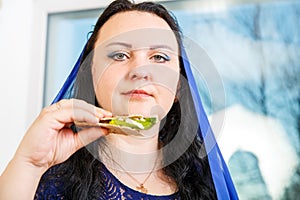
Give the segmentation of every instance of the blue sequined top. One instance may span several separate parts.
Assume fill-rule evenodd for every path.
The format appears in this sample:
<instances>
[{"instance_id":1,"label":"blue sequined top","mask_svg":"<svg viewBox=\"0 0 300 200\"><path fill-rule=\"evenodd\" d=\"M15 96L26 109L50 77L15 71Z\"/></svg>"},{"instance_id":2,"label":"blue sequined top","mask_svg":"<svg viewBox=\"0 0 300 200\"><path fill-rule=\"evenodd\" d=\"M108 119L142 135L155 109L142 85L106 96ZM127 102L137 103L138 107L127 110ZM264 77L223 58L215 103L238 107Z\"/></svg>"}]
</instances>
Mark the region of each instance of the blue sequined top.
<instances>
[{"instance_id":1,"label":"blue sequined top","mask_svg":"<svg viewBox=\"0 0 300 200\"><path fill-rule=\"evenodd\" d=\"M105 187L104 191L100 191L100 187L96 188L93 188L92 192L89 193L89 199L102 200L114 200L116 199L127 200L179 200L178 192L171 195L164 195L160 196L156 195L145 194L132 189L125 185L116 178L105 166L105 165L99 162L100 175L104 183L104 187ZM61 179L62 175L56 174L56 168L52 167L44 174L41 180L35 195L35 200L55 199L56 200L67 199L64 194L63 187L63 183ZM50 179L46 178L48 177L53 177Z\"/></svg>"}]
</instances>

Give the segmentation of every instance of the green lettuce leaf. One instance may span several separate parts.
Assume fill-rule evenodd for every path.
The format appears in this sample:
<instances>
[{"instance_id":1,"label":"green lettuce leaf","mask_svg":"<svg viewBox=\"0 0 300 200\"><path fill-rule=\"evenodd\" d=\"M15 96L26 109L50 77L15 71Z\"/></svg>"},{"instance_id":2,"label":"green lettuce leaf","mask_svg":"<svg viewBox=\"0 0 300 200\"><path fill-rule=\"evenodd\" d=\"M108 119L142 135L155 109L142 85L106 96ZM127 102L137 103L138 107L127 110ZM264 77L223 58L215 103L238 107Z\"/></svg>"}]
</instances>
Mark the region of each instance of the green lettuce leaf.
<instances>
[{"instance_id":1,"label":"green lettuce leaf","mask_svg":"<svg viewBox=\"0 0 300 200\"><path fill-rule=\"evenodd\" d=\"M155 117L117 117L110 120L109 124L120 126L124 126L139 130L145 130L149 129L157 122L157 118Z\"/></svg>"}]
</instances>

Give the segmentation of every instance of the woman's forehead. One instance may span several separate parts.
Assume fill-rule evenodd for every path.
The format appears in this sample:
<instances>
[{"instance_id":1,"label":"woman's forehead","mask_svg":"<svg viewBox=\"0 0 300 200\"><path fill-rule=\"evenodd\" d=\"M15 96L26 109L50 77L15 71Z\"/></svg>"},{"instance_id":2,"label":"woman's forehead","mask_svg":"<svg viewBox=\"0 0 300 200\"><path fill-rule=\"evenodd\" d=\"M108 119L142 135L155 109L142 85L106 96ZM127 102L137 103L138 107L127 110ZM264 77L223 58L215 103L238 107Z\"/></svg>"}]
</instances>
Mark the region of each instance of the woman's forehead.
<instances>
[{"instance_id":1,"label":"woman's forehead","mask_svg":"<svg viewBox=\"0 0 300 200\"><path fill-rule=\"evenodd\" d=\"M116 44L121 43L130 45L134 48L138 48L162 46L167 47L171 50L176 51L178 50L178 46L176 38L174 33L165 20L151 13L136 11L128 11L126 12L122 12L114 15L103 25L98 34L96 45L102 45L106 46L112 44Z\"/></svg>"}]
</instances>

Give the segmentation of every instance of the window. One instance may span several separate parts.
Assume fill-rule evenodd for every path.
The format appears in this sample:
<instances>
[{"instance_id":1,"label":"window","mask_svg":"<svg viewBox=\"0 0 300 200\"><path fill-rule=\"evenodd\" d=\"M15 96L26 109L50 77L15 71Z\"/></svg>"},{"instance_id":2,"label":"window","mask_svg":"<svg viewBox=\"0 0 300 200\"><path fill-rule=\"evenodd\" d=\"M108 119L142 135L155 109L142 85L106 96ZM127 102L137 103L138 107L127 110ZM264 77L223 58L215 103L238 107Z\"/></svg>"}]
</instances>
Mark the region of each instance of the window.
<instances>
[{"instance_id":1,"label":"window","mask_svg":"<svg viewBox=\"0 0 300 200\"><path fill-rule=\"evenodd\" d=\"M44 94L44 105L49 105L52 101L58 91L67 77L80 54L89 36L89 32L93 31L93 26L96 22L98 16L102 9L96 9L94 10L90 10L61 13L49 14L48 19L47 47L46 52L45 84L44 85L45 89Z\"/></svg>"}]
</instances>

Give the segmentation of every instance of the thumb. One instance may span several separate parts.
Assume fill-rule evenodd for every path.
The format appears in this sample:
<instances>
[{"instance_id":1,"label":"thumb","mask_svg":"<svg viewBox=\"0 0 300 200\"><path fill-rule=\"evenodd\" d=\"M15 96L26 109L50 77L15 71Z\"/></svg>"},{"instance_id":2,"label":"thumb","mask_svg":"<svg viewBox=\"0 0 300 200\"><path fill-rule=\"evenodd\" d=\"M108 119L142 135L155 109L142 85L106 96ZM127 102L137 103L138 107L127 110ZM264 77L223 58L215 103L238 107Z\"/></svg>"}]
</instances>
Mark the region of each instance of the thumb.
<instances>
[{"instance_id":1,"label":"thumb","mask_svg":"<svg viewBox=\"0 0 300 200\"><path fill-rule=\"evenodd\" d=\"M84 146L85 146L94 141L98 139L103 136L107 135L108 134L108 130L98 127L90 127L92 128L88 128L80 130L77 134L78 134L76 140L77 138L77 143L76 150L78 150Z\"/></svg>"}]
</instances>

